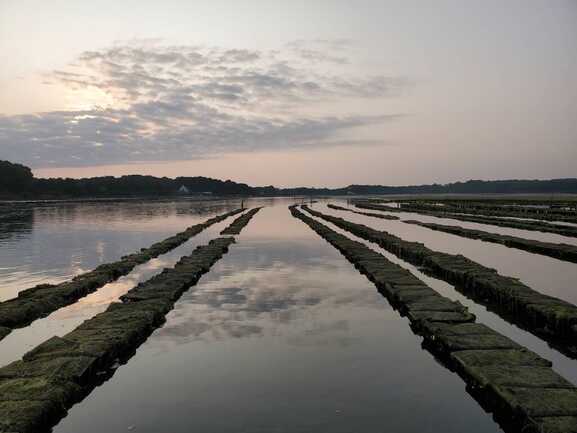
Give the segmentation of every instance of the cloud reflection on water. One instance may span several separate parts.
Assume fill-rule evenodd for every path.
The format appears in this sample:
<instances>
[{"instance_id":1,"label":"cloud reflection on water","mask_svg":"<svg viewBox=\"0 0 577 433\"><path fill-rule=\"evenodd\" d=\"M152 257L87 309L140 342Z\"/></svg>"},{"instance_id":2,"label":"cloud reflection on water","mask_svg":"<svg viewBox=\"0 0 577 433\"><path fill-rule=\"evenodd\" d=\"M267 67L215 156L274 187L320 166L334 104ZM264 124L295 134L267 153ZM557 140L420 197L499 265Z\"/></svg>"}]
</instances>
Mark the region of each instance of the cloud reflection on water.
<instances>
[{"instance_id":1,"label":"cloud reflection on water","mask_svg":"<svg viewBox=\"0 0 577 433\"><path fill-rule=\"evenodd\" d=\"M197 340L205 342L254 337L266 337L285 338L289 344L302 345L336 344L341 345L352 345L355 339L348 337L348 320L334 320L338 308L383 309L382 297L375 291L359 290L353 281L359 276L343 270L338 257L327 256L323 246L309 242L284 241L268 247L266 255L258 254L258 267L254 266L258 252L258 243L245 243L240 251L231 251L196 288L183 296L164 327L157 331L157 335L161 340L176 344L185 344Z\"/></svg>"}]
</instances>

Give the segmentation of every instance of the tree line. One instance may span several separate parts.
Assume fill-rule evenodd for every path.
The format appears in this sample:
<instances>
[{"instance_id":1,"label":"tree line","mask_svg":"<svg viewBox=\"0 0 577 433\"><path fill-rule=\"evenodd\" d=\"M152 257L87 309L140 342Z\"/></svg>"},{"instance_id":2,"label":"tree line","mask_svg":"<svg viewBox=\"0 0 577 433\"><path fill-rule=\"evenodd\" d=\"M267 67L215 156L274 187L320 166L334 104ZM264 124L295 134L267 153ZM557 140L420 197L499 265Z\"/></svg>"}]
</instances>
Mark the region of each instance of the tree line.
<instances>
[{"instance_id":1,"label":"tree line","mask_svg":"<svg viewBox=\"0 0 577 433\"><path fill-rule=\"evenodd\" d=\"M491 181L471 180L464 182L411 186L353 185L342 188L277 188L273 186L255 187L229 180L224 181L205 177L179 177L175 178L134 175L115 177L109 176L78 179L64 178L36 178L29 167L5 161L0 161L0 198L8 198L12 199L102 197L165 196L184 194L198 195L198 194L258 196L336 195L439 194L459 193L464 194L475 194L540 193L544 194L563 193L577 193L577 178L545 180L499 180Z\"/></svg>"}]
</instances>

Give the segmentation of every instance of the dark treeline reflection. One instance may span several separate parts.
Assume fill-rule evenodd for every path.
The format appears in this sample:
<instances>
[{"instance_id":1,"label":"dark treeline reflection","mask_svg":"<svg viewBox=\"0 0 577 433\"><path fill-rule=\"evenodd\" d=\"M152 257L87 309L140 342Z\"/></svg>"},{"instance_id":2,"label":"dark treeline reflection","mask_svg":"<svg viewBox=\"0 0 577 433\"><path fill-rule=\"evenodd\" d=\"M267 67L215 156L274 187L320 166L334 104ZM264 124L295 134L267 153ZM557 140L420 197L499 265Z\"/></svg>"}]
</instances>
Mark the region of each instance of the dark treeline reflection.
<instances>
[{"instance_id":1,"label":"dark treeline reflection","mask_svg":"<svg viewBox=\"0 0 577 433\"><path fill-rule=\"evenodd\" d=\"M145 221L154 218L159 218L173 216L203 216L226 210L232 207L236 203L232 201L212 200L200 201L185 200L167 201L112 200L108 201L49 202L39 203L8 203L0 204L0 224L5 231L29 231L34 224L87 221L93 220L98 222L109 221Z\"/></svg>"},{"instance_id":2,"label":"dark treeline reflection","mask_svg":"<svg viewBox=\"0 0 577 433\"><path fill-rule=\"evenodd\" d=\"M34 212L32 208L25 206L11 205L0 205L0 242L13 240L29 234L32 232L34 220Z\"/></svg>"}]
</instances>

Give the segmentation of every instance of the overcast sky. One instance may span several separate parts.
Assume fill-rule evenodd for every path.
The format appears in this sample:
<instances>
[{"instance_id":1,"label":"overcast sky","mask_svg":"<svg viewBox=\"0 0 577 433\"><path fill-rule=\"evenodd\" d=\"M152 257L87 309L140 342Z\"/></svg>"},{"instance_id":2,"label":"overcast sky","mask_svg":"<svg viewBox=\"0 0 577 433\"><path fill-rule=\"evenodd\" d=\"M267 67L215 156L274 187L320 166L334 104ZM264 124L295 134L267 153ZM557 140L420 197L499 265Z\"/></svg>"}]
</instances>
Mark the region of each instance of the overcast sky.
<instances>
[{"instance_id":1,"label":"overcast sky","mask_svg":"<svg viewBox=\"0 0 577 433\"><path fill-rule=\"evenodd\" d=\"M342 186L352 184L413 184L478 179L577 177L577 0L391 1L380 0L204 1L178 0L148 1L0 0L0 158L31 165L38 176L89 176L143 173L170 177L202 175L262 185Z\"/></svg>"}]
</instances>

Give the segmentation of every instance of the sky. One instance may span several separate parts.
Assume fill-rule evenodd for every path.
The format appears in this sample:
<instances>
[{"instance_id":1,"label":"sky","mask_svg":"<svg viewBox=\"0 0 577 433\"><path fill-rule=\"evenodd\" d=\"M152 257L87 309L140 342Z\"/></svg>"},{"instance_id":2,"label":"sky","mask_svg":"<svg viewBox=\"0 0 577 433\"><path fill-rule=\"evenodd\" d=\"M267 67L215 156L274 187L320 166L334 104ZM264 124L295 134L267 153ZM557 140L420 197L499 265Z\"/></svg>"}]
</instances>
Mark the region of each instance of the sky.
<instances>
[{"instance_id":1,"label":"sky","mask_svg":"<svg viewBox=\"0 0 577 433\"><path fill-rule=\"evenodd\" d=\"M577 0L394 1L378 0L206 1L178 0L148 1L0 0L0 159L26 164L40 177L82 177L108 175L206 176L258 185L339 187L354 184L400 185L462 181L470 179L537 179L577 177Z\"/></svg>"}]
</instances>

